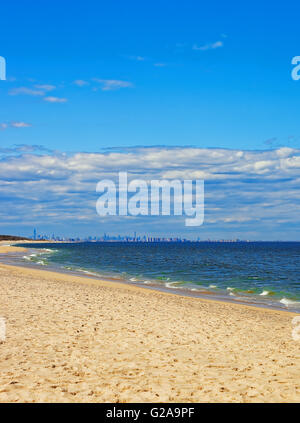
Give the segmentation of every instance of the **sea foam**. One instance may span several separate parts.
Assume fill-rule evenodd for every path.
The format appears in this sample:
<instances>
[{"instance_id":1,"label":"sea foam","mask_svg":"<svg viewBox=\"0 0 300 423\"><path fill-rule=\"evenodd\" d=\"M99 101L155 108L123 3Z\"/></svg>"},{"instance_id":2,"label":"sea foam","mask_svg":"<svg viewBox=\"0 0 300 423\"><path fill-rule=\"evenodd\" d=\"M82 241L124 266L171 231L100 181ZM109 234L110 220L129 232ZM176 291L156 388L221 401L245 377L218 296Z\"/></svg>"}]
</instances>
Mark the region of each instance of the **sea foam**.
<instances>
[{"instance_id":1,"label":"sea foam","mask_svg":"<svg viewBox=\"0 0 300 423\"><path fill-rule=\"evenodd\" d=\"M262 296L265 296L270 294L270 291L265 290L260 294L258 295Z\"/></svg>"},{"instance_id":2,"label":"sea foam","mask_svg":"<svg viewBox=\"0 0 300 423\"><path fill-rule=\"evenodd\" d=\"M298 301L291 300L284 297L285 298L282 298L279 302L283 304L287 307L295 305L300 305L300 302Z\"/></svg>"}]
</instances>

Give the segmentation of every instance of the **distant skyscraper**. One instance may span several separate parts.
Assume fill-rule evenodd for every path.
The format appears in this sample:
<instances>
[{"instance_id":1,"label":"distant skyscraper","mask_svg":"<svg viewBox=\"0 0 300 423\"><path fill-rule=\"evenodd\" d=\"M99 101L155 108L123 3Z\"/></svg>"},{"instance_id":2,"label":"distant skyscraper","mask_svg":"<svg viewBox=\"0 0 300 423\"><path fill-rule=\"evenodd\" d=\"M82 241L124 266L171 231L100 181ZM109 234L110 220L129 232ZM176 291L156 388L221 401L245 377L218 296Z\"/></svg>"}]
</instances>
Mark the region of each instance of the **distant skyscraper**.
<instances>
[{"instance_id":1,"label":"distant skyscraper","mask_svg":"<svg viewBox=\"0 0 300 423\"><path fill-rule=\"evenodd\" d=\"M34 227L33 235L33 239L36 240L37 238L37 232L35 228Z\"/></svg>"}]
</instances>

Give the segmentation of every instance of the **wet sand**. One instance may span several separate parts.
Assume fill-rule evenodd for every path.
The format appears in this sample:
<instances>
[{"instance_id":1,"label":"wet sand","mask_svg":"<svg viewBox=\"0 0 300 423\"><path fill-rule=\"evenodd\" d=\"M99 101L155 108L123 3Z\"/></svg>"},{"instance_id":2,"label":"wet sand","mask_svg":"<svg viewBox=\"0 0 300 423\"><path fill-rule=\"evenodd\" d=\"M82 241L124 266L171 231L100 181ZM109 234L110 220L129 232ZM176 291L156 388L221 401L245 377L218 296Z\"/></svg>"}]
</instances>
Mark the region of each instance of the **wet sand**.
<instances>
[{"instance_id":1,"label":"wet sand","mask_svg":"<svg viewBox=\"0 0 300 423\"><path fill-rule=\"evenodd\" d=\"M0 344L0 402L300 402L300 342L292 339L292 319L295 315L291 313L222 302L180 296L110 281L105 281L27 268L21 268L0 264L0 316L6 320L6 340Z\"/></svg>"}]
</instances>

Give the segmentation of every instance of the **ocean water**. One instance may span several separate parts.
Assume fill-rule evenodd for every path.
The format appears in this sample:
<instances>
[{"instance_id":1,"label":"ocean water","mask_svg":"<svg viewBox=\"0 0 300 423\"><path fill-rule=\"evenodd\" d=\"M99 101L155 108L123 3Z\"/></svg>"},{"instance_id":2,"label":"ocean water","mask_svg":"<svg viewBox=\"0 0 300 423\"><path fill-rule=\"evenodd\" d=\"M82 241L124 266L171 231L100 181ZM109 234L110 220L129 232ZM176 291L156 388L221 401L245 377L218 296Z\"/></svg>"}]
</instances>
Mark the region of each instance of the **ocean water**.
<instances>
[{"instance_id":1,"label":"ocean water","mask_svg":"<svg viewBox=\"0 0 300 423\"><path fill-rule=\"evenodd\" d=\"M59 244L47 243L23 245L30 249L30 253L22 258L24 262L61 269L65 271L73 271L111 279L121 279L129 283L147 286L151 288L171 290L180 294L214 298L286 309L293 311L300 311L300 243L290 242L216 243L212 242L190 243L125 243L119 242L103 243L69 243Z\"/></svg>"}]
</instances>

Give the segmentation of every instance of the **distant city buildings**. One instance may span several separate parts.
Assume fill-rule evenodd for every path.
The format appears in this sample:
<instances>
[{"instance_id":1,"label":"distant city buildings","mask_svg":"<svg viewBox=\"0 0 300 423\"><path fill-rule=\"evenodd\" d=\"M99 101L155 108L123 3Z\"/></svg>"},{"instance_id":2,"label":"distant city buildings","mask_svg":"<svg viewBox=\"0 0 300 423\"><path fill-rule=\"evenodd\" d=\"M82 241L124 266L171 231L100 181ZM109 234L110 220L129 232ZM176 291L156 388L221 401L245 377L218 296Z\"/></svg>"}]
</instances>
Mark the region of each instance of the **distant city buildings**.
<instances>
[{"instance_id":1,"label":"distant city buildings","mask_svg":"<svg viewBox=\"0 0 300 423\"><path fill-rule=\"evenodd\" d=\"M44 234L38 234L36 229L34 229L32 239L35 240L53 241L68 242L131 242L152 243L167 242L174 243L197 242L212 242L225 243L246 242L250 242L249 240L231 239L227 240L225 239L221 239L213 240L209 239L201 240L199 237L195 240L191 240L186 238L176 237L155 237L146 235L138 236L135 231L133 236L127 235L117 235L111 236L106 233L103 234L103 236L90 236L81 238L79 237L65 237L57 236L54 234L50 235Z\"/></svg>"}]
</instances>

